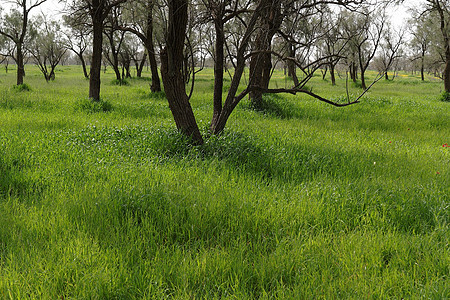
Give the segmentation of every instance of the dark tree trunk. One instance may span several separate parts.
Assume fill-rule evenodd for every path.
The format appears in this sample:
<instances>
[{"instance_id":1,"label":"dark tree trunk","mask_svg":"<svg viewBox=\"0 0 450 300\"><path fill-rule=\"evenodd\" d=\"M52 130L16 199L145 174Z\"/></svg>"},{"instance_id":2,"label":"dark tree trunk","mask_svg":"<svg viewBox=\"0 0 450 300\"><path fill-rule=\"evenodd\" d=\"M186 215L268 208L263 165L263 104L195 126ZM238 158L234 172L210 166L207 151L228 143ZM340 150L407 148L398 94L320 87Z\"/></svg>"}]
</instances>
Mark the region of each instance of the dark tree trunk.
<instances>
[{"instance_id":1,"label":"dark tree trunk","mask_svg":"<svg viewBox=\"0 0 450 300\"><path fill-rule=\"evenodd\" d=\"M389 76L387 70L385 72L385 80L389 80Z\"/></svg>"},{"instance_id":2,"label":"dark tree trunk","mask_svg":"<svg viewBox=\"0 0 450 300\"><path fill-rule=\"evenodd\" d=\"M244 93L236 96L239 86L241 80L243 75L246 64L246 62L244 54L248 46L252 32L253 32L260 14L261 8L261 2L256 9L247 25L246 31L242 39L241 45L239 47L237 51L237 61L235 71L227 95L226 99L221 112L215 123L211 125L211 131L213 134L217 134L221 133L224 129L228 119L232 112L238 104L242 98L247 94Z\"/></svg>"},{"instance_id":3,"label":"dark tree trunk","mask_svg":"<svg viewBox=\"0 0 450 300\"><path fill-rule=\"evenodd\" d=\"M17 45L17 85L19 85L23 84L23 79L25 74L24 67L24 61L22 47L22 43L19 42Z\"/></svg>"},{"instance_id":4,"label":"dark tree trunk","mask_svg":"<svg viewBox=\"0 0 450 300\"><path fill-rule=\"evenodd\" d=\"M292 58L287 61L288 72L288 76L293 79L294 85L295 86L296 86L300 83L299 82L296 71L296 66L294 61L293 60L295 59L296 53L295 47L291 44L289 46L289 57Z\"/></svg>"},{"instance_id":5,"label":"dark tree trunk","mask_svg":"<svg viewBox=\"0 0 450 300\"><path fill-rule=\"evenodd\" d=\"M104 8L104 2L99 0L93 0L93 13L92 17L93 25L93 46L91 66L89 88L89 98L95 101L100 101L100 92L101 82L100 78L102 61L102 54L103 32L103 22L104 20L102 15Z\"/></svg>"},{"instance_id":6,"label":"dark tree trunk","mask_svg":"<svg viewBox=\"0 0 450 300\"><path fill-rule=\"evenodd\" d=\"M224 42L225 44L224 25L222 20L217 20L215 23L216 38L215 45L215 53L214 76L214 83L213 106L213 115L212 120L210 126L210 131L213 131L214 124L216 124L219 117L222 111L222 97L223 89L224 67Z\"/></svg>"},{"instance_id":7,"label":"dark tree trunk","mask_svg":"<svg viewBox=\"0 0 450 300\"><path fill-rule=\"evenodd\" d=\"M255 41L254 51L259 52L260 53L253 55L250 63L250 85L264 88L268 88L270 79L270 75L272 67L271 54L270 54L272 38L278 30L283 19L283 15L281 13L281 4L279 0L263 0L264 2L260 20L260 28ZM253 108L262 108L262 91L252 91L249 95Z\"/></svg>"},{"instance_id":8,"label":"dark tree trunk","mask_svg":"<svg viewBox=\"0 0 450 300\"><path fill-rule=\"evenodd\" d=\"M327 72L328 72L328 68L327 66L323 72L322 70L322 79L325 80Z\"/></svg>"},{"instance_id":9,"label":"dark tree trunk","mask_svg":"<svg viewBox=\"0 0 450 300\"><path fill-rule=\"evenodd\" d=\"M350 65L349 69L350 71L350 77L352 80L352 81L356 83L357 79L357 68L355 63L353 61Z\"/></svg>"},{"instance_id":10,"label":"dark tree trunk","mask_svg":"<svg viewBox=\"0 0 450 300\"><path fill-rule=\"evenodd\" d=\"M80 53L79 55L77 52L77 55L80 60L82 66L84 77L87 79L89 79L89 75L87 71L86 63L82 54Z\"/></svg>"},{"instance_id":11,"label":"dark tree trunk","mask_svg":"<svg viewBox=\"0 0 450 300\"><path fill-rule=\"evenodd\" d=\"M336 84L335 70L335 66L336 65L332 64L330 66L330 74L332 85L335 86Z\"/></svg>"},{"instance_id":12,"label":"dark tree trunk","mask_svg":"<svg viewBox=\"0 0 450 300\"><path fill-rule=\"evenodd\" d=\"M423 81L425 80L424 73L424 56L422 56L421 61L421 80Z\"/></svg>"},{"instance_id":13,"label":"dark tree trunk","mask_svg":"<svg viewBox=\"0 0 450 300\"><path fill-rule=\"evenodd\" d=\"M188 18L188 0L169 0L169 18L167 42L165 49L161 53L161 74L167 99L177 127L183 134L192 138L194 143L198 144L202 144L203 140L197 125L185 88L185 83L183 75L184 43Z\"/></svg>"},{"instance_id":14,"label":"dark tree trunk","mask_svg":"<svg viewBox=\"0 0 450 300\"><path fill-rule=\"evenodd\" d=\"M142 77L142 73L144 66L146 62L147 57L147 53L144 53L143 57L140 63L135 65L137 66L136 67L137 77L140 78Z\"/></svg>"},{"instance_id":15,"label":"dark tree trunk","mask_svg":"<svg viewBox=\"0 0 450 300\"><path fill-rule=\"evenodd\" d=\"M361 70L361 85L362 89L365 89L363 90L367 89L365 79L365 70L363 67Z\"/></svg>"},{"instance_id":16,"label":"dark tree trunk","mask_svg":"<svg viewBox=\"0 0 450 300\"><path fill-rule=\"evenodd\" d=\"M150 63L150 67L152 75L152 79L151 90L153 92L161 92L161 87L160 80L158 72L158 68L154 46L153 37L153 10L154 2L152 1L148 9L147 16L147 25L145 45Z\"/></svg>"},{"instance_id":17,"label":"dark tree trunk","mask_svg":"<svg viewBox=\"0 0 450 300\"><path fill-rule=\"evenodd\" d=\"M450 57L448 57L446 63L446 67L445 67L443 76L444 80L444 85L445 91L450 93Z\"/></svg>"}]
</instances>

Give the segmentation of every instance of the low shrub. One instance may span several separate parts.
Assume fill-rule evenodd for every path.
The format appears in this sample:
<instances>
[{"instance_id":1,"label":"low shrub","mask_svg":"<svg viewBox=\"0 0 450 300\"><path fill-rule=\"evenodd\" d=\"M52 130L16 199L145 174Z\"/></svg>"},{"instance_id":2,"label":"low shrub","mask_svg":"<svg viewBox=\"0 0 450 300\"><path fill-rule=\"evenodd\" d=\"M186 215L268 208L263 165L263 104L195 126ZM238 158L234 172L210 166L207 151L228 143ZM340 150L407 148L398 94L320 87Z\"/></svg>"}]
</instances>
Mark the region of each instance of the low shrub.
<instances>
[{"instance_id":1,"label":"low shrub","mask_svg":"<svg viewBox=\"0 0 450 300\"><path fill-rule=\"evenodd\" d=\"M98 101L94 101L90 99L84 99L77 101L75 104L75 111L83 111L88 113L107 112L114 110L112 104L107 101L100 100Z\"/></svg>"},{"instance_id":2,"label":"low shrub","mask_svg":"<svg viewBox=\"0 0 450 300\"><path fill-rule=\"evenodd\" d=\"M31 91L31 87L28 84L24 83L25 84L15 85L14 84L13 89L19 92L26 91Z\"/></svg>"},{"instance_id":3,"label":"low shrub","mask_svg":"<svg viewBox=\"0 0 450 300\"><path fill-rule=\"evenodd\" d=\"M446 91L444 92L440 95L439 100L443 102L450 102L450 92L446 92Z\"/></svg>"},{"instance_id":4,"label":"low shrub","mask_svg":"<svg viewBox=\"0 0 450 300\"><path fill-rule=\"evenodd\" d=\"M122 80L116 79L114 80L112 80L111 83L113 85L125 86L129 86L131 84L125 79L120 79Z\"/></svg>"}]
</instances>

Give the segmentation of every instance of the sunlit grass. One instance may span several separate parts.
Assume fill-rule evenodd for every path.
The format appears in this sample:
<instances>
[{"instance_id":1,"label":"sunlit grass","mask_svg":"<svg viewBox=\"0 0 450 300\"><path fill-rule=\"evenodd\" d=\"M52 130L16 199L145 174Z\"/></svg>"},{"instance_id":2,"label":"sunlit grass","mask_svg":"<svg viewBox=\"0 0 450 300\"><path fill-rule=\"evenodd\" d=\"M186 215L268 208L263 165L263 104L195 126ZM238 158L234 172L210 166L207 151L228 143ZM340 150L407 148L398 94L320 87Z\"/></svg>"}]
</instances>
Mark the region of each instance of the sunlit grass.
<instances>
[{"instance_id":1,"label":"sunlit grass","mask_svg":"<svg viewBox=\"0 0 450 300\"><path fill-rule=\"evenodd\" d=\"M443 146L450 141L450 104L439 100L442 83L431 79L423 83L415 76L403 74L391 82L381 81L356 105L337 109L303 95L265 96L264 111L252 111L246 99L235 110L223 135L207 138L204 145L193 147L177 133L164 94L151 95L148 80L131 79L129 87L112 85L113 74L109 71L102 78L102 100L112 105L107 111L85 107L88 85L79 68L62 66L54 82L46 83L36 68L27 68L26 82L31 91L14 91L14 72L0 74L0 291L1 299L138 299L156 298L253 299L258 298L303 299L420 298L443 299L450 297L449 277L450 255L449 250L450 148ZM206 133L212 112L212 70L207 69L198 74L192 105L202 132ZM310 84L314 91L330 98L346 97L345 78L339 79L336 87L315 76ZM289 81L280 70L272 86L284 87ZM361 91L350 84L350 95L356 95ZM369 81L377 74L369 73Z\"/></svg>"}]
</instances>

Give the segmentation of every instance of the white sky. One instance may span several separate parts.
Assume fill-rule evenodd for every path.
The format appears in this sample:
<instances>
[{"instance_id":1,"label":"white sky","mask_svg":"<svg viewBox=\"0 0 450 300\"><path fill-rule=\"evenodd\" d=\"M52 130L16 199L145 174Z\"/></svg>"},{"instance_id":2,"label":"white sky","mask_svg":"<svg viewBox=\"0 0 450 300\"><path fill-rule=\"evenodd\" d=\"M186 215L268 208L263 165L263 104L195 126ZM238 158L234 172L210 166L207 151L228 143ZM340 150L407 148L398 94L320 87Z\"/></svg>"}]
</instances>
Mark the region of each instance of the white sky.
<instances>
[{"instance_id":1,"label":"white sky","mask_svg":"<svg viewBox=\"0 0 450 300\"><path fill-rule=\"evenodd\" d=\"M391 17L392 24L398 28L403 25L405 20L409 17L408 8L414 7L418 4L422 3L426 0L404 0L403 5L393 6L391 7L388 12ZM47 15L57 18L61 11L64 7L64 1L52 0L48 0L40 6L32 10L31 14L34 15L39 14L42 12ZM9 10L10 5L2 2L6 2L6 0L0 0L1 5L5 10Z\"/></svg>"}]
</instances>

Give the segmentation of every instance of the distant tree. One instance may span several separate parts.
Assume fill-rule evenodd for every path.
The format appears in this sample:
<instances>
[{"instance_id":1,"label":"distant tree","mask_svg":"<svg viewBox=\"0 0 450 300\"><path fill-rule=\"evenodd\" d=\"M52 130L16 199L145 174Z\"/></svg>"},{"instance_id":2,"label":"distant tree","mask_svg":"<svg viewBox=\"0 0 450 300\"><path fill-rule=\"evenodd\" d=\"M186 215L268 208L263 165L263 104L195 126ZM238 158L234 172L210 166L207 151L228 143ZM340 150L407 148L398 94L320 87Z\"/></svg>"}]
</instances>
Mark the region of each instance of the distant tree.
<instances>
[{"instance_id":1,"label":"distant tree","mask_svg":"<svg viewBox=\"0 0 450 300\"><path fill-rule=\"evenodd\" d=\"M161 86L157 63L154 39L154 30L155 24L154 17L156 0L136 0L128 3L124 8L124 24L121 26L121 30L128 31L136 35L142 42L146 50L146 55L150 63L152 77L151 92L161 92Z\"/></svg>"},{"instance_id":2,"label":"distant tree","mask_svg":"<svg viewBox=\"0 0 450 300\"><path fill-rule=\"evenodd\" d=\"M336 85L336 79L335 70L337 65L344 57L342 53L348 41L345 37L342 29L343 21L340 14L333 13L328 7L324 10L323 19L323 33L321 38L319 42L319 45L324 57L326 57L326 65L329 69L332 85Z\"/></svg>"},{"instance_id":3,"label":"distant tree","mask_svg":"<svg viewBox=\"0 0 450 300\"><path fill-rule=\"evenodd\" d=\"M350 39L349 46L355 53L359 67L361 78L361 85L362 89L367 89L365 78L365 73L374 58L381 43L383 33L386 23L386 13L384 8L374 11L370 11L366 9L358 13L347 14L344 23L344 27Z\"/></svg>"},{"instance_id":4,"label":"distant tree","mask_svg":"<svg viewBox=\"0 0 450 300\"><path fill-rule=\"evenodd\" d=\"M114 7L108 15L106 19L106 25L104 28L104 34L107 38L103 47L105 56L106 59L113 69L114 72L118 81L121 82L122 78L120 73L119 64L119 55L121 51L125 36L125 31L120 31L118 25L121 12L120 7Z\"/></svg>"},{"instance_id":5,"label":"distant tree","mask_svg":"<svg viewBox=\"0 0 450 300\"><path fill-rule=\"evenodd\" d=\"M425 9L424 14L428 14L434 21L438 26L437 26L440 37L437 46L440 51L438 51L445 65L444 69L443 74L444 85L445 91L450 93L450 0L426 0L426 5Z\"/></svg>"},{"instance_id":6,"label":"distant tree","mask_svg":"<svg viewBox=\"0 0 450 300\"><path fill-rule=\"evenodd\" d=\"M403 51L402 47L404 43L404 33L403 29L397 30L393 29L390 23L386 21L385 30L383 31L383 35L379 53L380 53L376 59L378 71L385 74L385 79L389 81L389 76L387 71L391 69L402 55L403 55Z\"/></svg>"},{"instance_id":7,"label":"distant tree","mask_svg":"<svg viewBox=\"0 0 450 300\"><path fill-rule=\"evenodd\" d=\"M64 24L67 29L64 33L66 37L65 39L66 43L66 47L76 55L82 66L84 77L89 80L89 73L87 70L87 62L86 64L88 48L90 45L89 41L91 32L91 28L88 25L88 15L77 16L71 15L64 15L63 18Z\"/></svg>"},{"instance_id":8,"label":"distant tree","mask_svg":"<svg viewBox=\"0 0 450 300\"><path fill-rule=\"evenodd\" d=\"M44 76L45 80L48 82L55 79L55 69L60 62L67 50L60 24L53 20L47 20L45 16L39 16L34 23L39 24L35 26L36 36L31 43L28 44L27 48L34 59L37 65Z\"/></svg>"},{"instance_id":9,"label":"distant tree","mask_svg":"<svg viewBox=\"0 0 450 300\"><path fill-rule=\"evenodd\" d=\"M426 56L429 54L433 36L435 31L432 28L433 25L430 19L425 17L424 15L417 11L413 13L413 17L408 21L413 24L413 26L410 32L413 38L409 42L410 48L412 52L412 61L419 61L420 66L421 80L424 81L425 79L425 64Z\"/></svg>"},{"instance_id":10,"label":"distant tree","mask_svg":"<svg viewBox=\"0 0 450 300\"><path fill-rule=\"evenodd\" d=\"M30 11L47 1L48 0L2 0L6 3L14 4L14 8L10 10L9 14L0 15L0 35L2 35L13 42L15 52L12 56L17 65L17 85L23 84L23 79L25 74L24 63L24 55L25 45L30 37L28 33L29 27L29 17Z\"/></svg>"},{"instance_id":11,"label":"distant tree","mask_svg":"<svg viewBox=\"0 0 450 300\"><path fill-rule=\"evenodd\" d=\"M100 78L102 62L103 42L103 35L105 20L113 8L127 1L128 0L72 0L68 5L68 13L70 14L82 16L89 15L90 19L89 25L92 27L92 55L90 75L89 80L89 98L95 101L100 101L101 78Z\"/></svg>"}]
</instances>

